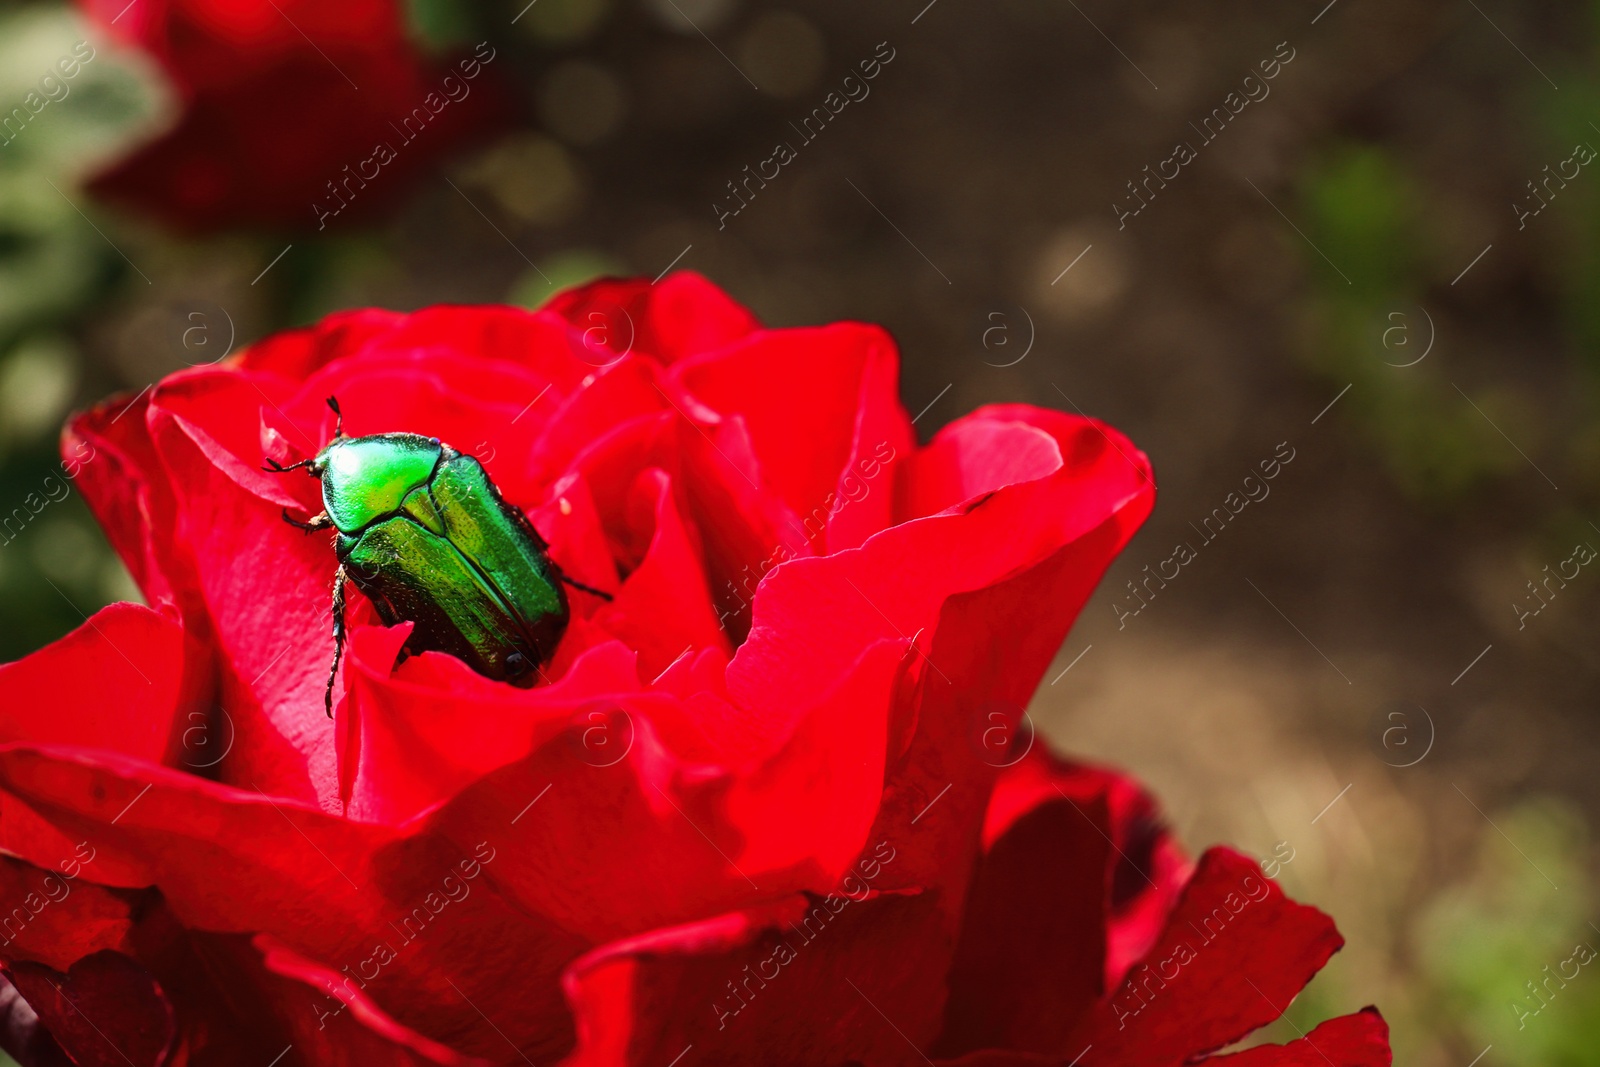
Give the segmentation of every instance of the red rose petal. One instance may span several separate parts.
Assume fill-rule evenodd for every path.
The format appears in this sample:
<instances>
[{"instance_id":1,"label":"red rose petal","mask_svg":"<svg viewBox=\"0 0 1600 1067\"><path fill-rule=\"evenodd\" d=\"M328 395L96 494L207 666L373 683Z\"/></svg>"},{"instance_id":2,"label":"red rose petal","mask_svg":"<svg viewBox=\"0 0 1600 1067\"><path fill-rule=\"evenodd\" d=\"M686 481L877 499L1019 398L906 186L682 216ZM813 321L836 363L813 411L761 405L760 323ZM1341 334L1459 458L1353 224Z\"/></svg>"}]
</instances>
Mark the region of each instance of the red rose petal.
<instances>
[{"instance_id":1,"label":"red rose petal","mask_svg":"<svg viewBox=\"0 0 1600 1067\"><path fill-rule=\"evenodd\" d=\"M85 971L106 970L102 957L117 952L123 978L112 986L119 1000L112 1021L138 1031L164 1031L176 1021L173 1049L165 1062L227 1067L254 1060L263 1049L280 1049L276 1062L363 1065L477 1064L393 1021L365 995L362 974L325 968L261 937L254 946L246 936L184 931L157 895L105 889L84 881L70 881L71 894L52 901L1 954L12 967L21 959L71 973L78 986ZM12 996L0 1042L26 1065L67 1063L44 1024L8 983L0 984ZM45 988L31 990L47 1008L59 1007L61 976L42 968L29 973L49 979ZM7 879L6 890L18 892L47 873L7 859L16 874ZM66 962L33 961L26 950L43 946L66 957ZM96 1023L100 1014L67 988L85 1021ZM85 1035L73 1030L71 1011L63 1037L76 1052ZM159 985L161 997L149 996L151 978ZM102 1032L122 1050L121 1038ZM74 920L82 920L85 930L70 929Z\"/></svg>"},{"instance_id":2,"label":"red rose petal","mask_svg":"<svg viewBox=\"0 0 1600 1067\"><path fill-rule=\"evenodd\" d=\"M687 360L673 367L672 378L722 419L742 421L747 429L759 469L758 480L776 492L799 518L807 539L820 546L836 496L835 492L854 445L864 380L870 370L895 363L893 342L881 328L849 323L813 328L757 332L716 353ZM774 378L784 368L806 368L774 389Z\"/></svg>"},{"instance_id":3,"label":"red rose petal","mask_svg":"<svg viewBox=\"0 0 1600 1067\"><path fill-rule=\"evenodd\" d=\"M1067 1039L1080 1015L1123 971L1107 979L1108 942L1138 940L1140 954L1148 950L1189 872L1155 815L1153 801L1128 779L1114 773L1063 763L1036 745L1024 760L1003 771L990 800L984 831L985 848L961 925L963 936L951 976L951 1002L941 1049L948 1055L990 1046L1072 1056ZM1121 881L1133 882L1138 891L1125 900L1119 894Z\"/></svg>"},{"instance_id":4,"label":"red rose petal","mask_svg":"<svg viewBox=\"0 0 1600 1067\"><path fill-rule=\"evenodd\" d=\"M263 936L254 941L261 954L261 986L268 1006L300 1062L325 1067L419 1067L426 1065L461 1067L485 1066L490 1061L466 1056L395 1021L373 1002L349 976L303 957ZM505 1059L505 1052L520 1052L508 1038L493 1058Z\"/></svg>"},{"instance_id":5,"label":"red rose petal","mask_svg":"<svg viewBox=\"0 0 1600 1067\"><path fill-rule=\"evenodd\" d=\"M1374 1007L1367 1007L1354 1014L1327 1020L1303 1037L1284 1045L1265 1045L1237 1053L1209 1057L1199 1062L1203 1064L1231 1067L1326 1067L1330 1062L1338 1067L1391 1067L1392 1057L1388 1042L1388 1026Z\"/></svg>"},{"instance_id":6,"label":"red rose petal","mask_svg":"<svg viewBox=\"0 0 1600 1067\"><path fill-rule=\"evenodd\" d=\"M669 475L658 467L641 472L635 484L637 508L649 533L647 549L640 564L625 579L612 602L596 609L591 619L639 652L641 674L653 678L687 650L709 647L731 653L726 636L713 612L697 536L680 512Z\"/></svg>"},{"instance_id":7,"label":"red rose petal","mask_svg":"<svg viewBox=\"0 0 1600 1067\"><path fill-rule=\"evenodd\" d=\"M719 917L603 947L572 965L565 980L579 1028L579 1045L565 1067L668 1064L692 1047L696 1063L796 1065L918 1062L933 1036L943 998L942 963L950 948L934 899L925 895L868 895L801 898Z\"/></svg>"},{"instance_id":8,"label":"red rose petal","mask_svg":"<svg viewBox=\"0 0 1600 1067\"><path fill-rule=\"evenodd\" d=\"M597 941L683 920L708 908L749 898L752 880L762 894L781 895L803 887L833 884L859 850L876 810L884 758L883 734L856 727L857 748L831 743L858 706L885 705L896 684L903 646L887 641L870 650L848 681L801 721L801 733L771 761L735 778L675 771L642 713L633 719L623 759L571 745L572 734L554 738L527 758L483 777L405 833L328 817L289 802L253 797L188 777L61 752L0 749L0 782L68 831L91 831L132 868L130 882L157 883L182 920L196 927L268 931L320 959L365 959L384 924L423 897L427 873L447 864L419 861L491 836L504 857L493 871L494 884L519 910L520 918L494 918L501 897L485 897L479 915L463 914L450 939L418 938L410 967L381 975L372 988L382 1004L410 1027L469 1051L482 1048L477 1025L441 1000L441 975L451 975L486 1012L509 996L528 1007L555 993L553 975L543 987L537 966L565 963L560 937L531 918L541 915ZM561 1028L533 1010L518 1041L560 1041ZM483 962L486 953L517 967L515 981ZM510 955L506 923L515 927L528 947ZM656 872L647 883L632 877L640 868Z\"/></svg>"},{"instance_id":9,"label":"red rose petal","mask_svg":"<svg viewBox=\"0 0 1600 1067\"><path fill-rule=\"evenodd\" d=\"M114 950L131 954L129 935L135 921L136 893L105 888L90 881L95 875L95 849L85 840L61 857L53 867L42 868L13 857L0 855L0 897L11 909L0 914L0 959L8 963L35 962L55 971L65 971L82 958L103 950Z\"/></svg>"},{"instance_id":10,"label":"red rose petal","mask_svg":"<svg viewBox=\"0 0 1600 1067\"><path fill-rule=\"evenodd\" d=\"M530 480L526 458L539 440L550 411L562 401L550 381L510 361L424 351L404 358L381 361L341 360L310 378L282 410L311 430L307 436L314 446L302 454L310 456L332 439L332 422L324 398L336 397L343 412L346 437L404 431L434 438L481 461L505 498L523 504L540 501L545 484ZM291 439L297 447L305 447L304 439ZM252 453L259 454L259 445L252 441Z\"/></svg>"},{"instance_id":11,"label":"red rose petal","mask_svg":"<svg viewBox=\"0 0 1600 1067\"><path fill-rule=\"evenodd\" d=\"M1027 758L1006 770L991 797L984 832L986 850L1002 840L1016 820L1048 805L1087 810L1093 804L1109 813L1105 828L1113 851L1107 887L1104 989L1120 984L1130 967L1151 950L1194 867L1169 834L1153 798L1133 780L1117 772L1059 760L1037 744Z\"/></svg>"},{"instance_id":12,"label":"red rose petal","mask_svg":"<svg viewBox=\"0 0 1600 1067\"><path fill-rule=\"evenodd\" d=\"M726 667L729 657L714 647L685 653L651 682L652 687L668 691L686 701L703 697L713 697L726 705L724 684ZM719 733L725 724L730 729L736 724L730 720L727 724L717 723L714 730Z\"/></svg>"},{"instance_id":13,"label":"red rose petal","mask_svg":"<svg viewBox=\"0 0 1600 1067\"><path fill-rule=\"evenodd\" d=\"M521 815L503 834L509 861L495 871L497 884L532 913L544 915L598 943L762 899L834 884L861 848L878 806L885 738L879 722L854 726L850 745L838 744L838 730L864 702L886 702L900 675L903 644L882 641L869 648L842 681L793 721L791 739L759 762L735 770L680 764L663 739L684 736L692 727L685 707L679 724L654 725L670 706L622 698L611 713L577 719L569 730L516 763L487 775L429 817L430 824L457 839Z\"/></svg>"},{"instance_id":14,"label":"red rose petal","mask_svg":"<svg viewBox=\"0 0 1600 1067\"><path fill-rule=\"evenodd\" d=\"M296 381L306 379L319 368L342 356L356 356L368 344L402 328L408 315L383 309L369 308L334 313L307 327L282 331L251 344L236 356L236 366L242 371L265 371Z\"/></svg>"},{"instance_id":15,"label":"red rose petal","mask_svg":"<svg viewBox=\"0 0 1600 1067\"><path fill-rule=\"evenodd\" d=\"M23 741L102 748L159 764L177 743L177 733L191 724L180 717L180 699L183 695L185 642L181 626L162 614L137 604L116 603L102 609L65 637L18 661L0 666L0 691L6 694L0 706L0 742Z\"/></svg>"},{"instance_id":16,"label":"red rose petal","mask_svg":"<svg viewBox=\"0 0 1600 1067\"><path fill-rule=\"evenodd\" d=\"M479 1067L488 1061L468 1057L401 1024L380 1008L364 990L368 983L351 964L339 972L289 950L268 937L184 931L165 908L151 907L140 923L141 960L156 973L181 1025L169 1061L203 1067L230 1067L269 1060L284 1065L422 1067Z\"/></svg>"},{"instance_id":17,"label":"red rose petal","mask_svg":"<svg viewBox=\"0 0 1600 1067\"><path fill-rule=\"evenodd\" d=\"M167 66L183 89L191 92L230 85L308 49L307 40L294 29L301 26L309 37L336 54L402 45L405 29L392 0L361 0L331 8L311 0L250 0L225 4L185 2L181 0L152 0L131 11L111 0L82 0L86 11L122 38L140 43Z\"/></svg>"},{"instance_id":18,"label":"red rose petal","mask_svg":"<svg viewBox=\"0 0 1600 1067\"><path fill-rule=\"evenodd\" d=\"M186 231L238 225L321 229L345 215L370 215L404 193L409 178L458 142L503 122L510 108L497 69L475 64L474 78L451 78L450 101L442 84L455 68L427 61L408 39L403 5L383 0L327 5L301 0L192 3L149 0L131 13L99 0L84 0L83 5L108 31L137 45L160 63L179 98L180 111L171 128L112 165L92 183L96 191L141 208ZM306 123L307 114L321 114L319 122Z\"/></svg>"},{"instance_id":19,"label":"red rose petal","mask_svg":"<svg viewBox=\"0 0 1600 1067\"><path fill-rule=\"evenodd\" d=\"M222 727L211 720L208 705L199 698L203 677L185 680L186 643L182 629L164 615L138 605L121 603L105 607L70 634L21 660L0 667L0 742L25 741L105 749L154 763L187 761L192 765L210 760L200 756L206 742L221 741ZM19 855L40 857L46 867L73 856L79 838L70 839L22 804L0 797L0 845ZM204 675L197 663L194 674Z\"/></svg>"},{"instance_id":20,"label":"red rose petal","mask_svg":"<svg viewBox=\"0 0 1600 1067\"><path fill-rule=\"evenodd\" d=\"M1103 802L1073 812L1067 805L1042 806L1020 819L985 855L976 874L961 925L962 935L950 979L951 999L940 1049L944 1055L992 1047L1061 1053L1078 1018L1102 992L1108 873L1113 853L1105 836L1107 819Z\"/></svg>"},{"instance_id":21,"label":"red rose petal","mask_svg":"<svg viewBox=\"0 0 1600 1067\"><path fill-rule=\"evenodd\" d=\"M870 640L912 634L933 624L945 599L967 590L982 590L1079 542L1098 542L1089 559L1080 560L1077 583L1085 596L1110 560L1150 510L1153 494L1146 467L1132 464L1099 437L1096 426L1080 419L1068 441L1072 459L1047 477L1020 484L998 483L992 496L965 511L913 521L878 534L858 549L822 558L793 560L767 577L755 601L755 627L730 664L730 693L758 704L758 692L785 694L803 691L806 677L832 672L834 664ZM1056 606L1051 655L1080 601ZM1025 670L1026 680L994 695L1029 697L1039 675Z\"/></svg>"},{"instance_id":22,"label":"red rose petal","mask_svg":"<svg viewBox=\"0 0 1600 1067\"><path fill-rule=\"evenodd\" d=\"M1055 438L1024 423L973 417L951 423L924 449L904 461L899 469L900 498L895 509L896 520L902 522L944 511L1002 487L1048 477L1063 465L1063 458Z\"/></svg>"},{"instance_id":23,"label":"red rose petal","mask_svg":"<svg viewBox=\"0 0 1600 1067\"><path fill-rule=\"evenodd\" d=\"M527 513L540 533L550 544L550 554L567 576L592 588L614 592L620 583L616 562L586 478L579 474L570 474L551 487L551 499L542 507ZM596 607L596 599L568 587L568 600L575 617L586 616Z\"/></svg>"},{"instance_id":24,"label":"red rose petal","mask_svg":"<svg viewBox=\"0 0 1600 1067\"><path fill-rule=\"evenodd\" d=\"M604 279L553 296L541 310L564 318L579 334L590 329L593 344L617 354L634 353L652 356L667 363L732 343L760 328L754 317L719 288L697 273L680 270L653 284L635 280Z\"/></svg>"},{"instance_id":25,"label":"red rose petal","mask_svg":"<svg viewBox=\"0 0 1600 1067\"><path fill-rule=\"evenodd\" d=\"M6 976L28 1003L59 1046L81 1067L160 1067L176 1031L171 1008L156 981L127 955L104 949L76 962L64 974L38 963L23 962L8 966Z\"/></svg>"},{"instance_id":26,"label":"red rose petal","mask_svg":"<svg viewBox=\"0 0 1600 1067\"><path fill-rule=\"evenodd\" d=\"M1196 1056L1222 1048L1275 1019L1343 943L1331 920L1316 909L1290 902L1254 861L1231 850L1215 847L1204 854L1155 946L1112 994L1099 1002L1071 1040L1093 1048L1083 1061L1086 1066L1137 1062L1157 1067L1182 1064Z\"/></svg>"},{"instance_id":27,"label":"red rose petal","mask_svg":"<svg viewBox=\"0 0 1600 1067\"><path fill-rule=\"evenodd\" d=\"M562 396L539 399L542 433L530 457L533 478L552 482L569 470L578 456L598 439L637 418L660 414L667 408L666 398L657 386L658 365L646 359L626 359L587 375L578 389Z\"/></svg>"},{"instance_id":28,"label":"red rose petal","mask_svg":"<svg viewBox=\"0 0 1600 1067\"><path fill-rule=\"evenodd\" d=\"M1024 706L1078 610L1105 567L1149 511L1151 493L1139 469L1103 446L1098 455L1040 481L999 489L979 507L917 521L873 536L860 549L822 558L789 561L767 578L757 598L754 628L728 668L728 689L733 702L780 715L789 693L803 691L806 677L830 673L855 642L928 631L915 694L903 713L916 716L909 747L890 768L878 821L869 839L908 840L915 833L920 845L895 870L896 887L941 887L951 907L959 909L973 840L981 828L990 788L1000 762L978 740L993 713L1014 733ZM1003 657L993 654L993 633L1016 634ZM1053 609L1041 618L1040 603Z\"/></svg>"},{"instance_id":29,"label":"red rose petal","mask_svg":"<svg viewBox=\"0 0 1600 1067\"><path fill-rule=\"evenodd\" d=\"M275 334L248 347L237 356L239 370L269 372L295 382L305 381L320 369L347 360L365 361L370 366L381 366L390 359L406 360L425 352L444 359L463 354L513 364L554 385L555 392L567 396L580 389L582 379L595 369L578 359L572 345L570 327L556 315L510 307L441 305L406 314L376 309L362 309L332 314L309 327Z\"/></svg>"},{"instance_id":30,"label":"red rose petal","mask_svg":"<svg viewBox=\"0 0 1600 1067\"><path fill-rule=\"evenodd\" d=\"M716 515L718 521L697 523L706 576L718 617L733 637L743 637L748 600L762 576L784 559L812 552L794 515L757 481L758 469L741 427L731 423L716 427L717 438L683 415L683 399L660 394L676 410L631 419L589 444L576 458L576 474L594 495L594 502L620 566L630 569L641 562L646 548L629 519L628 492L640 470L658 466L679 478L688 516Z\"/></svg>"},{"instance_id":31,"label":"red rose petal","mask_svg":"<svg viewBox=\"0 0 1600 1067\"><path fill-rule=\"evenodd\" d=\"M353 780L346 813L352 818L397 824L451 797L486 773L523 757L569 727L574 717L605 698L608 707L640 691L633 651L614 641L589 649L558 682L524 691L480 677L453 657L425 655L390 673L402 636L393 630L365 626L354 632L347 653L355 691L348 711L359 737L358 747L344 758Z\"/></svg>"},{"instance_id":32,"label":"red rose petal","mask_svg":"<svg viewBox=\"0 0 1600 1067\"><path fill-rule=\"evenodd\" d=\"M751 599L767 574L787 560L812 556L813 550L800 520L783 502L758 483L759 470L743 423L726 420L711 431L684 416L681 405L673 429L680 458L682 483L693 515L717 517L715 522L700 522L708 579L720 619L736 642L745 639L749 624Z\"/></svg>"},{"instance_id":33,"label":"red rose petal","mask_svg":"<svg viewBox=\"0 0 1600 1067\"><path fill-rule=\"evenodd\" d=\"M74 478L88 505L150 604L176 603L189 587L185 557L175 524L176 502L146 426L150 401L149 389L134 397L117 396L71 420L62 435L63 472Z\"/></svg>"},{"instance_id":34,"label":"red rose petal","mask_svg":"<svg viewBox=\"0 0 1600 1067\"><path fill-rule=\"evenodd\" d=\"M832 553L859 546L866 538L894 523L896 461L913 453L915 445L911 422L899 401L898 365L891 353L869 360L862 371L852 442L836 488L836 504L827 528L827 549Z\"/></svg>"},{"instance_id":35,"label":"red rose petal","mask_svg":"<svg viewBox=\"0 0 1600 1067\"><path fill-rule=\"evenodd\" d=\"M0 745L0 784L69 832L92 836L99 852L93 870L98 879L117 871L122 885L158 884L173 913L190 929L271 934L295 951L356 973L375 972L363 991L402 1024L465 1053L500 1058L508 1035L532 1059L556 1054L572 1040L558 985L558 971L588 945L508 900L499 884L500 867L513 857L504 819L476 821L472 842L456 843L440 831L439 820L414 824L408 833L338 818L288 800L277 800L117 757ZM385 947L397 958L376 967ZM496 1021L491 1027L473 1004Z\"/></svg>"},{"instance_id":36,"label":"red rose petal","mask_svg":"<svg viewBox=\"0 0 1600 1067\"><path fill-rule=\"evenodd\" d=\"M862 721L860 708L888 706L901 674L908 643L886 639L869 647L845 679L806 714L775 755L752 772L739 777L727 797L729 819L744 832L745 842L739 860L758 869L782 870L795 863L814 863L821 868L811 885L826 886L851 865L877 816L888 740L886 723Z\"/></svg>"},{"instance_id":37,"label":"red rose petal","mask_svg":"<svg viewBox=\"0 0 1600 1067\"><path fill-rule=\"evenodd\" d=\"M152 418L160 452L174 482L184 485L180 512L217 651L227 667L222 676L221 700L237 732L237 744L219 769L222 779L282 796L319 800L331 808L339 803L333 733L322 709L327 665L333 656L330 607L335 560L325 540L309 538L283 521L282 505L262 494L272 491L269 473L251 471L208 432L160 407L159 399Z\"/></svg>"}]
</instances>

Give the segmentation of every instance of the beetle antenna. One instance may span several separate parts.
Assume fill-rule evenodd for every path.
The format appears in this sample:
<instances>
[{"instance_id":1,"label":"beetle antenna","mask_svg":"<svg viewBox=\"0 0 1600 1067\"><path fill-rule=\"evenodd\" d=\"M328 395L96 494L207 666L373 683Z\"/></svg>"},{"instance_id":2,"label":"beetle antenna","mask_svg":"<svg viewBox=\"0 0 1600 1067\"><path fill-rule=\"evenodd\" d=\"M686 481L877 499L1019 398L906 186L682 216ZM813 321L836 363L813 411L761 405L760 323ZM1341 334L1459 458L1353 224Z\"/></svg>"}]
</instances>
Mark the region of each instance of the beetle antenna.
<instances>
[{"instance_id":1,"label":"beetle antenna","mask_svg":"<svg viewBox=\"0 0 1600 1067\"><path fill-rule=\"evenodd\" d=\"M288 465L284 465L273 459L267 458L262 470L272 473L284 473L299 469L309 469L314 467L316 462L315 458L307 459Z\"/></svg>"},{"instance_id":2,"label":"beetle antenna","mask_svg":"<svg viewBox=\"0 0 1600 1067\"><path fill-rule=\"evenodd\" d=\"M330 409L332 409L336 416L336 424L334 434L334 440L341 439L343 435L342 428L342 412L336 397L331 395L326 398L326 403Z\"/></svg>"}]
</instances>

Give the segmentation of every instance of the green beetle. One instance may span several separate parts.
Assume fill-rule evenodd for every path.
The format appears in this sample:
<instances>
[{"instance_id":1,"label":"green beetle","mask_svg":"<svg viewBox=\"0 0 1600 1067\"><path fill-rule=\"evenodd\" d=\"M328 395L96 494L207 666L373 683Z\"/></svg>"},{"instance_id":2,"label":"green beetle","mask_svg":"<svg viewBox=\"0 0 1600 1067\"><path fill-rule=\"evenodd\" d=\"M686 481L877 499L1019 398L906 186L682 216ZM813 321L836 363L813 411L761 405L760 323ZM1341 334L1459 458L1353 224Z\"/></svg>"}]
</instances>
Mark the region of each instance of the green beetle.
<instances>
[{"instance_id":1,"label":"green beetle","mask_svg":"<svg viewBox=\"0 0 1600 1067\"><path fill-rule=\"evenodd\" d=\"M335 653L325 693L325 710L332 717L332 693L345 642L345 585L352 580L388 626L407 620L414 624L405 652L442 651L456 656L485 676L523 687L532 686L566 629L571 614L562 583L610 601L610 595L567 578L547 553L549 546L523 514L505 501L478 460L432 438L406 432L345 438L337 399L326 399L337 418L333 440L313 458L286 466L269 459L264 469L277 474L302 468L321 481L324 511L303 523L284 512L285 520L306 532L332 529L339 566L334 580L332 609Z\"/></svg>"}]
</instances>

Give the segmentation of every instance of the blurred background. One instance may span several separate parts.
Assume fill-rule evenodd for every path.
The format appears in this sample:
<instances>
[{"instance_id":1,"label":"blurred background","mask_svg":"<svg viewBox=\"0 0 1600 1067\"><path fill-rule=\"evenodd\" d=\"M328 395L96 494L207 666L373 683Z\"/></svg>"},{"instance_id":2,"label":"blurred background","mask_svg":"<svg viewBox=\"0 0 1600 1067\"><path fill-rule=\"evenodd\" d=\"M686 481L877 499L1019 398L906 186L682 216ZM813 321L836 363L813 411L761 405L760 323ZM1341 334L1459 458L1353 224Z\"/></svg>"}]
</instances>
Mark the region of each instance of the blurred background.
<instances>
[{"instance_id":1,"label":"blurred background","mask_svg":"<svg viewBox=\"0 0 1600 1067\"><path fill-rule=\"evenodd\" d=\"M138 595L60 467L56 433L69 411L340 308L487 301L536 306L557 289L605 273L705 272L775 326L853 318L885 323L903 347L903 399L923 437L980 403L1025 401L1104 417L1152 455L1161 487L1156 511L1087 608L1030 710L1039 732L1062 750L1128 767L1154 787L1189 848L1225 841L1278 862L1283 888L1335 915L1349 944L1278 1025L1277 1037L1375 1001L1393 1024L1397 1062L1415 1065L1589 1065L1600 1047L1600 968L1578 965L1600 948L1593 834L1600 811L1600 566L1600 284L1600 7L1465 0L1204 1L1184 6L1098 0L823 0L790 6L745 0L554 0L399 4L396 41L420 66L392 93L394 121L461 56L493 52L452 130L402 143L404 170L335 190L372 152L347 109L387 107L360 52L374 35L299 23L284 48L310 43L353 91L311 57L241 112L236 87L197 72L195 26L161 37L165 0L0 5L0 658L16 658L67 632L101 604ZM306 160L324 212L275 177L287 154L315 141L332 151ZM269 187L246 203L216 193L243 174Z\"/></svg>"}]
</instances>

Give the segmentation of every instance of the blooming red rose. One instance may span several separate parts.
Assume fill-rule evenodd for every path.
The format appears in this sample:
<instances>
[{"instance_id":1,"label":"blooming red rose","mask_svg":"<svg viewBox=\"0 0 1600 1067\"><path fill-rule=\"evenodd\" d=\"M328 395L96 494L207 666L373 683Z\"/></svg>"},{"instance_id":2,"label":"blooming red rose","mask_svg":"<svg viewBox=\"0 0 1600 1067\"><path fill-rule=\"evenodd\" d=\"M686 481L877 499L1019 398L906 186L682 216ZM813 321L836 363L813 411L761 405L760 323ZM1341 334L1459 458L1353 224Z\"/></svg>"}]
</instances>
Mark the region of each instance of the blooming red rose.
<instances>
[{"instance_id":1,"label":"blooming red rose","mask_svg":"<svg viewBox=\"0 0 1600 1067\"><path fill-rule=\"evenodd\" d=\"M797 1064L1189 1064L1240 1039L1278 1015L1342 942L1327 916L1289 901L1252 861L1222 848L1186 861L1145 793L1115 773L1058 760L1035 743L1020 714L1080 606L1154 501L1148 461L1102 423L1026 406L991 406L950 424L921 448L898 401L894 344L871 325L769 330L696 275L656 283L600 282L534 311L487 307L351 313L259 343L223 365L192 369L78 418L64 439L80 485L153 606L107 607L81 629L0 674L0 958L13 988L0 1036L29 1063L286 1063ZM408 627L385 628L356 596L334 722L323 717L334 550L282 521L317 509L315 480L261 470L313 454L333 431L324 397L339 397L348 434L420 431L480 457L508 500L527 511L565 572L615 599L574 593L572 622L537 688L494 683L440 652L398 658ZM1299 1041L1208 1060L1249 1066L1388 1064L1385 1024L1371 1009L1327 1022Z\"/></svg>"},{"instance_id":2,"label":"blooming red rose","mask_svg":"<svg viewBox=\"0 0 1600 1067\"><path fill-rule=\"evenodd\" d=\"M507 98L496 88L491 45L445 64L431 63L408 41L401 0L125 0L80 0L91 17L122 39L148 52L166 72L180 101L173 127L100 174L92 183L93 191L156 215L172 226L193 231L238 225L323 229L333 218L369 215L394 200L421 166L502 118Z\"/></svg>"}]
</instances>

